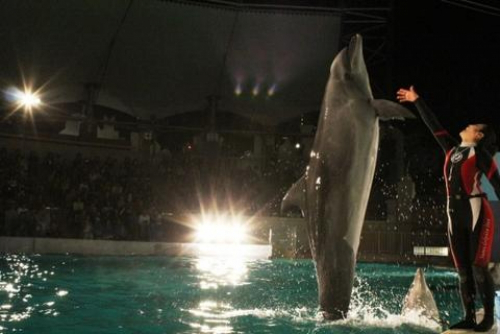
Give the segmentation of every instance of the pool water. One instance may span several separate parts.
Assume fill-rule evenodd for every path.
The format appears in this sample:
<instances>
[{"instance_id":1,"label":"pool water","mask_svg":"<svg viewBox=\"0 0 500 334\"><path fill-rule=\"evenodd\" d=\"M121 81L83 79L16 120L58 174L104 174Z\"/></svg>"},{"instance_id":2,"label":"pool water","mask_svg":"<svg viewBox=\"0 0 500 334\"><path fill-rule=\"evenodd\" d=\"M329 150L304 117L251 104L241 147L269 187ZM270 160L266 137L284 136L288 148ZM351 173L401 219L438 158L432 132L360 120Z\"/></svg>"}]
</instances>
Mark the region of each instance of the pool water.
<instances>
[{"instance_id":1,"label":"pool water","mask_svg":"<svg viewBox=\"0 0 500 334\"><path fill-rule=\"evenodd\" d=\"M347 319L335 322L324 322L318 314L317 289L314 266L310 260L268 260L226 251L223 256L173 257L97 257L0 255L0 333L174 333L416 333L437 333L439 328L418 317L412 319L400 317L402 302L414 277L416 267L406 266L358 263L350 315ZM459 320L461 310L457 288L457 275L449 269L426 268L427 283L433 292L444 323Z\"/></svg>"}]
</instances>

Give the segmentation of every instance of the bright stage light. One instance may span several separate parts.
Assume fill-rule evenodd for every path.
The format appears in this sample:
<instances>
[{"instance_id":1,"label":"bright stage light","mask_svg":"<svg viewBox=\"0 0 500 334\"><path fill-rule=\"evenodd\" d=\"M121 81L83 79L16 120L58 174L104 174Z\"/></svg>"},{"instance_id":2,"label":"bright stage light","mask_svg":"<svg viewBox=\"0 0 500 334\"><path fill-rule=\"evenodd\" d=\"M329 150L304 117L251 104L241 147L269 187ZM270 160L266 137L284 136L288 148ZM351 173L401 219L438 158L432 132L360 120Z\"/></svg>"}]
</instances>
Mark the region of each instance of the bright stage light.
<instances>
[{"instance_id":1,"label":"bright stage light","mask_svg":"<svg viewBox=\"0 0 500 334\"><path fill-rule=\"evenodd\" d=\"M197 226L196 230L196 241L202 243L227 243L236 244L243 243L247 238L247 230L242 221L237 217L233 217L219 216L215 217L211 216L205 216Z\"/></svg>"},{"instance_id":2,"label":"bright stage light","mask_svg":"<svg viewBox=\"0 0 500 334\"><path fill-rule=\"evenodd\" d=\"M12 88L7 91L8 99L17 105L17 109L23 109L28 112L31 112L35 108L41 105L42 102L39 96L36 92L32 92L29 88L26 88L24 92L16 88Z\"/></svg>"},{"instance_id":3,"label":"bright stage light","mask_svg":"<svg viewBox=\"0 0 500 334\"><path fill-rule=\"evenodd\" d=\"M18 103L23 106L28 108L29 109L38 106L41 102L40 98L36 95L31 93L32 92L25 92L20 95L19 101Z\"/></svg>"}]
</instances>

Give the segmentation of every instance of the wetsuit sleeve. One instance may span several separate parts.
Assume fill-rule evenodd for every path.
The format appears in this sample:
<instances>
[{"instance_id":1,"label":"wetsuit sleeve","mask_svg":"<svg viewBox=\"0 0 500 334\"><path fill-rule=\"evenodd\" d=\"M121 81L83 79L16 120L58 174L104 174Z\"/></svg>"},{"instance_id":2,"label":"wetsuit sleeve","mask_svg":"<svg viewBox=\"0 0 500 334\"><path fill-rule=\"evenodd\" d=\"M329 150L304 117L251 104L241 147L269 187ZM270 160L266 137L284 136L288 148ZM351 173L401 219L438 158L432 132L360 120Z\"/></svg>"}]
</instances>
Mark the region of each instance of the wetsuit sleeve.
<instances>
[{"instance_id":1,"label":"wetsuit sleeve","mask_svg":"<svg viewBox=\"0 0 500 334\"><path fill-rule=\"evenodd\" d=\"M498 167L494 158L490 154L485 151L480 151L482 152L478 152L478 159L477 161L478 167L485 175L492 186L498 198L500 199L500 176L499 172Z\"/></svg>"},{"instance_id":2,"label":"wetsuit sleeve","mask_svg":"<svg viewBox=\"0 0 500 334\"><path fill-rule=\"evenodd\" d=\"M418 98L415 102L415 105L422 119L427 126L431 131L438 142L445 152L446 153L459 143L444 129L428 106L422 98Z\"/></svg>"}]
</instances>

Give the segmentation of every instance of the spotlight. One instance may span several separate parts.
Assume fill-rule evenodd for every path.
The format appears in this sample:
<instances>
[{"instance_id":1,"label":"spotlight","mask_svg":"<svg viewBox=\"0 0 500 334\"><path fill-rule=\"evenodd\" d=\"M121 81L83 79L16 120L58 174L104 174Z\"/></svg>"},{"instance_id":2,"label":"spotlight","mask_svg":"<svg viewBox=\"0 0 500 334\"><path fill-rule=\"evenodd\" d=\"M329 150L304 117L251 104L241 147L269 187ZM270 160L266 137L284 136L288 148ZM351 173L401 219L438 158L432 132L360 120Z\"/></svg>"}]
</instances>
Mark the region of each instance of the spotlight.
<instances>
[{"instance_id":1,"label":"spotlight","mask_svg":"<svg viewBox=\"0 0 500 334\"><path fill-rule=\"evenodd\" d=\"M27 112L31 112L35 108L41 105L42 102L39 96L36 92L32 92L31 89L27 88L23 92L17 88L11 88L6 92L7 96L7 99L16 105L16 110L23 108Z\"/></svg>"},{"instance_id":2,"label":"spotlight","mask_svg":"<svg viewBox=\"0 0 500 334\"><path fill-rule=\"evenodd\" d=\"M19 100L18 103L24 107L30 109L34 107L37 107L41 102L40 98L36 95L28 91L28 92L23 93L19 96Z\"/></svg>"},{"instance_id":3,"label":"spotlight","mask_svg":"<svg viewBox=\"0 0 500 334\"><path fill-rule=\"evenodd\" d=\"M259 94L260 90L260 87L261 86L257 85L253 88L252 92L253 96L257 96Z\"/></svg>"},{"instance_id":4,"label":"spotlight","mask_svg":"<svg viewBox=\"0 0 500 334\"><path fill-rule=\"evenodd\" d=\"M234 92L236 96L240 96L242 93L242 89L241 84L238 84L236 87Z\"/></svg>"},{"instance_id":5,"label":"spotlight","mask_svg":"<svg viewBox=\"0 0 500 334\"><path fill-rule=\"evenodd\" d=\"M274 95L276 91L276 84L274 84L268 89L267 94L270 97Z\"/></svg>"},{"instance_id":6,"label":"spotlight","mask_svg":"<svg viewBox=\"0 0 500 334\"><path fill-rule=\"evenodd\" d=\"M238 244L244 242L247 238L247 230L242 221L237 217L228 218L226 215L214 216L207 215L197 224L196 233L196 240L201 243L227 243Z\"/></svg>"}]
</instances>

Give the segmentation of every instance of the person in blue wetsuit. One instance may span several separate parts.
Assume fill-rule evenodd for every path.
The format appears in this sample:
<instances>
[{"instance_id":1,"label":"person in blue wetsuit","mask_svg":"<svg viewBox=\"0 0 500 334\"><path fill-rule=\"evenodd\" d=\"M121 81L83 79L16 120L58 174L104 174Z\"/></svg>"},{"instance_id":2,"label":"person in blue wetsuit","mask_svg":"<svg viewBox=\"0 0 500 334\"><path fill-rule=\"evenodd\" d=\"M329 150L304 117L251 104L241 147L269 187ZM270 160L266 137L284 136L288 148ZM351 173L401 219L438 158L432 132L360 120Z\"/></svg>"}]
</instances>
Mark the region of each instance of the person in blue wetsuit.
<instances>
[{"instance_id":1,"label":"person in blue wetsuit","mask_svg":"<svg viewBox=\"0 0 500 334\"><path fill-rule=\"evenodd\" d=\"M497 195L500 195L500 177L495 161L492 157L496 151L496 135L492 128L485 124L470 124L460 132L461 142L459 143L443 128L424 101L411 86L409 89L398 89L397 98L400 102L410 102L414 103L421 117L445 152L444 175L447 194L448 238L454 264L459 276L460 294L466 318L449 328L454 329L473 329L477 332L484 332L490 330L494 323L494 299L495 293L493 280L488 267L490 261L494 229L494 219L491 208L487 199L480 187L480 181L482 174L486 175ZM483 320L477 325L475 317L475 301L476 290L479 294L485 311Z\"/></svg>"}]
</instances>

